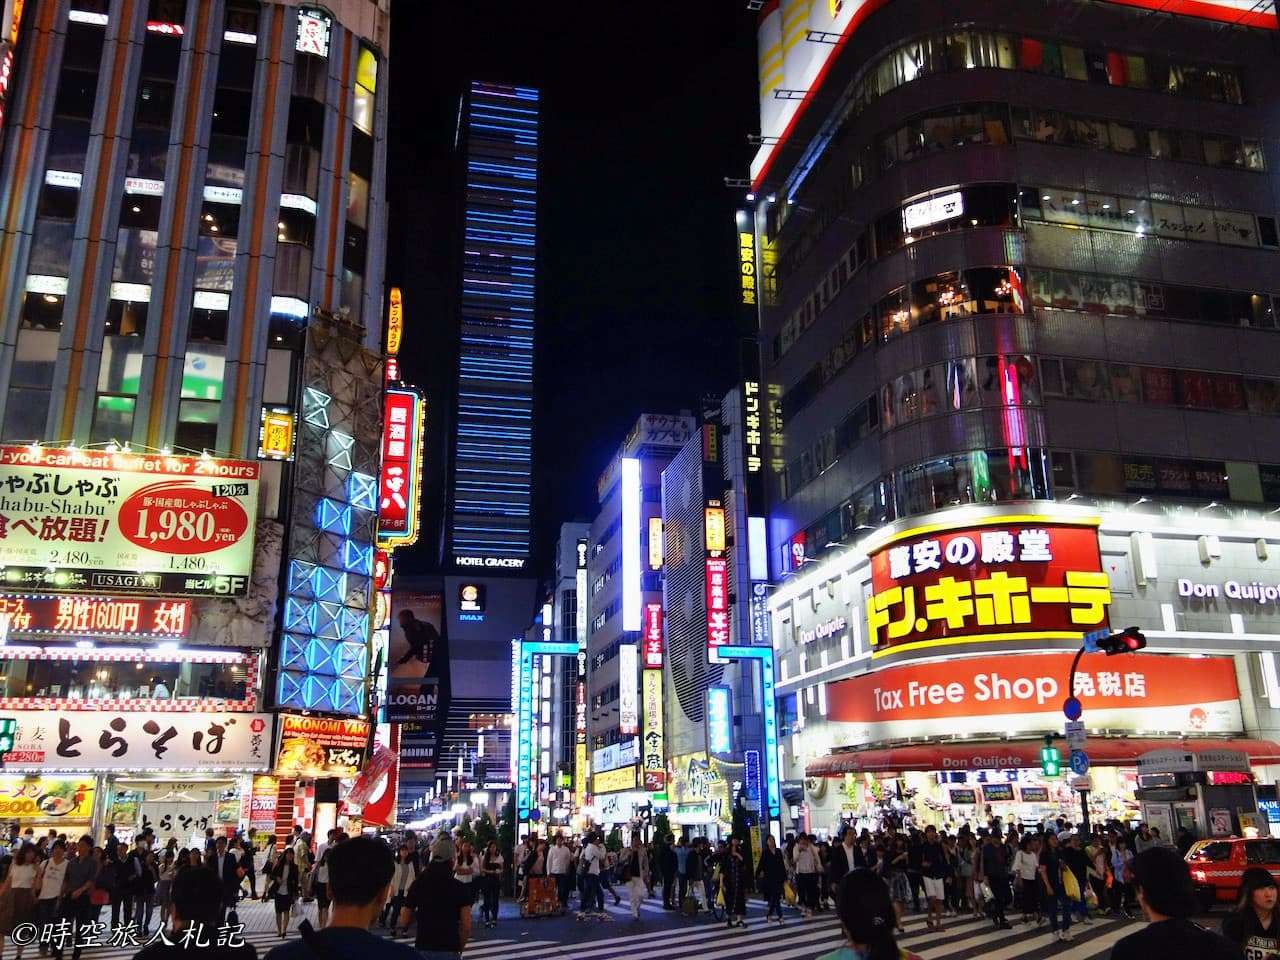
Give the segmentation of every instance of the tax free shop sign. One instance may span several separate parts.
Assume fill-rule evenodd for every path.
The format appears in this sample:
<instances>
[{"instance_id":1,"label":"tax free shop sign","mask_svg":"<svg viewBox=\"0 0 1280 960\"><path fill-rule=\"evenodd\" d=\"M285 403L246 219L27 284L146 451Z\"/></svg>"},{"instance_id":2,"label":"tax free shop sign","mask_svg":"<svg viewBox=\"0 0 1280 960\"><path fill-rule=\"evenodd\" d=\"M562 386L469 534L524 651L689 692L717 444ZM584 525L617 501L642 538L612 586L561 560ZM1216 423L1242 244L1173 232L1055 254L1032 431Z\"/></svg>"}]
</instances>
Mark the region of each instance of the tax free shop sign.
<instances>
[{"instance_id":1,"label":"tax free shop sign","mask_svg":"<svg viewBox=\"0 0 1280 960\"><path fill-rule=\"evenodd\" d=\"M1047 653L1034 655L971 657L886 668L827 686L827 722L840 725L838 742L856 745L909 738L985 734L1030 734L1058 728L1073 653ZM1075 695L1081 699L1089 727L1120 731L1175 732L1193 735L1239 733L1243 728L1232 658L1192 658L1152 654L1120 661L1101 657L1083 659L1076 673Z\"/></svg>"}]
</instances>

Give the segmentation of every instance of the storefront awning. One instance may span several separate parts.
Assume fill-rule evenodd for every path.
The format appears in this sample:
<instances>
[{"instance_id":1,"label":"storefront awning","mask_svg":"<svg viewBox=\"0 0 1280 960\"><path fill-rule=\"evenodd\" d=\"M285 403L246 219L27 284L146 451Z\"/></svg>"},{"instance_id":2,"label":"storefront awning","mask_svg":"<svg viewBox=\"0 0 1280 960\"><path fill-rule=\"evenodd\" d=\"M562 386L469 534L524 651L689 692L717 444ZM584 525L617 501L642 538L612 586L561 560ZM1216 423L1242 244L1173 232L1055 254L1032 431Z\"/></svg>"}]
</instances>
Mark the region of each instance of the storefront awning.
<instances>
[{"instance_id":1,"label":"storefront awning","mask_svg":"<svg viewBox=\"0 0 1280 960\"><path fill-rule=\"evenodd\" d=\"M923 771L962 771L990 769L1030 768L1039 767L1042 739L1035 740L923 744L884 749L841 752L817 758L806 765L805 774L809 777L839 776L847 773ZM1175 748L1192 752L1229 750L1246 754L1253 764L1280 763L1280 743L1250 739L1188 739L1090 738L1086 750L1091 766L1133 766L1140 755L1155 750Z\"/></svg>"}]
</instances>

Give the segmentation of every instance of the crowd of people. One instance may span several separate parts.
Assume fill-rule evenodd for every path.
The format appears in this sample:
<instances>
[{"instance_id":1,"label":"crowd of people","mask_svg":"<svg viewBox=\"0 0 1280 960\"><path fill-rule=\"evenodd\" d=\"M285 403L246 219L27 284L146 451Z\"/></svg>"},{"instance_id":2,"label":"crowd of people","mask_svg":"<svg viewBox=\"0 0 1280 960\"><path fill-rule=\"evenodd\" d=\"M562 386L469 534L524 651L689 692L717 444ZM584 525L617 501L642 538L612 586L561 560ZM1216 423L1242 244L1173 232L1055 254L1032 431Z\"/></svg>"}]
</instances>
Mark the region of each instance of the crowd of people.
<instances>
[{"instance_id":1,"label":"crowd of people","mask_svg":"<svg viewBox=\"0 0 1280 960\"><path fill-rule=\"evenodd\" d=\"M1246 871L1238 907L1221 922L1221 935L1194 921L1200 911L1183 853L1152 830L1113 823L1086 832L1061 821L1025 831L992 822L977 830L844 831L833 844L799 834L778 845L769 837L757 858L735 838L720 842L660 835L646 843L637 832L622 843L593 832L580 837L524 838L509 864L522 912L566 912L576 896L583 918L603 912L606 894L619 904L625 891L634 919L648 897L689 915L711 910L731 928L745 928L748 893L755 890L764 902L766 923L783 923L785 902L803 917L830 911L838 920L846 943L823 960L909 958L896 944L909 908L924 915L927 929L941 932L948 917L978 918L1007 930L1014 908L1027 925L1047 924L1053 937L1069 941L1072 922L1089 923L1100 911L1126 917L1139 910L1149 924L1115 943L1111 960L1189 955L1210 960L1280 960L1276 880L1260 867ZM226 931L237 923L237 905L250 896L273 903L279 937L285 938L299 899L315 899L317 922L299 921L300 938L271 949L267 960L362 960L458 957L471 937L475 907L484 926L495 925L507 861L494 841L480 848L444 829L434 836L350 837L335 828L317 845L298 827L283 845L268 837L259 851L243 838L207 835L203 848L158 847L149 830L122 844L111 831L99 846L88 836L12 834L0 848L0 930L22 955L17 928L66 921L73 931L67 943L48 938L24 941L60 959L67 948L78 959L85 945L79 928L128 929L141 942L156 918L169 937L152 937L136 956L142 960L162 960L190 948L184 930ZM255 948L230 938L201 949L212 960L256 960ZM415 927L414 951L388 937Z\"/></svg>"}]
</instances>

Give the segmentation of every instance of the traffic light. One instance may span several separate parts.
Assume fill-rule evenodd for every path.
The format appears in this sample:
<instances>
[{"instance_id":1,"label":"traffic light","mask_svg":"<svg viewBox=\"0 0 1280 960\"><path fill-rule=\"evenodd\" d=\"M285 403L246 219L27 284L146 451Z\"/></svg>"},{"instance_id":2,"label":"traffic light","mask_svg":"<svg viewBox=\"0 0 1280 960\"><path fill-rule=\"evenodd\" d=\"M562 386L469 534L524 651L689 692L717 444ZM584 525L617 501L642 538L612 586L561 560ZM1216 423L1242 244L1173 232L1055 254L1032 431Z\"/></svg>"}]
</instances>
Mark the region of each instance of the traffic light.
<instances>
[{"instance_id":1,"label":"traffic light","mask_svg":"<svg viewBox=\"0 0 1280 960\"><path fill-rule=\"evenodd\" d=\"M16 718L8 717L4 717L0 719L0 762L3 762L3 755L10 752L14 749L17 724Z\"/></svg>"},{"instance_id":2,"label":"traffic light","mask_svg":"<svg viewBox=\"0 0 1280 960\"><path fill-rule=\"evenodd\" d=\"M1053 739L1051 735L1045 735L1045 744L1041 750L1041 770L1043 775L1049 778L1058 777L1061 772L1061 758L1059 750L1053 744Z\"/></svg>"},{"instance_id":3,"label":"traffic light","mask_svg":"<svg viewBox=\"0 0 1280 960\"><path fill-rule=\"evenodd\" d=\"M1098 648L1108 656L1130 653L1135 653L1146 647L1146 637L1137 627L1130 627L1121 632L1105 637L1098 641Z\"/></svg>"}]
</instances>

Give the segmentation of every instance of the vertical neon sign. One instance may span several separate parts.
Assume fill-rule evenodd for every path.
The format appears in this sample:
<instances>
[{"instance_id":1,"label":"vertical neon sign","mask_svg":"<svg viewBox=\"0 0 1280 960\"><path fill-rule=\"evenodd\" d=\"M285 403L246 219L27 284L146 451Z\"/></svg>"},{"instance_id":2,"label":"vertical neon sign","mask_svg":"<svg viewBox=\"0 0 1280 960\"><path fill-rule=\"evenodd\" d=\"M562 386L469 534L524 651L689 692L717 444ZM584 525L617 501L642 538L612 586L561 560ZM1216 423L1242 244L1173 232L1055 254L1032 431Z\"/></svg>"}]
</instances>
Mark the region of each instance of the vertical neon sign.
<instances>
[{"instance_id":1,"label":"vertical neon sign","mask_svg":"<svg viewBox=\"0 0 1280 960\"><path fill-rule=\"evenodd\" d=\"M640 460L625 457L621 462L622 525L621 530L623 631L639 631L642 627L642 607L640 557L641 535L641 477Z\"/></svg>"}]
</instances>

